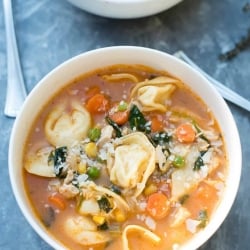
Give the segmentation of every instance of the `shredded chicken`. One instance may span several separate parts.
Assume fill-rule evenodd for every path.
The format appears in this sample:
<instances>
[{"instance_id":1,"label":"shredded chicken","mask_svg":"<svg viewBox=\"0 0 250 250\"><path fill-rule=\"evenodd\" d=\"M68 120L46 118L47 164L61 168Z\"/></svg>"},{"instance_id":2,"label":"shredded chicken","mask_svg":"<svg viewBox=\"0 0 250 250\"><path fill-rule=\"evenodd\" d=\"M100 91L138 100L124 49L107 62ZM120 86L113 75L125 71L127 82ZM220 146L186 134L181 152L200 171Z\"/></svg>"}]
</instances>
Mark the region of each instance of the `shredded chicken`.
<instances>
[{"instance_id":1,"label":"shredded chicken","mask_svg":"<svg viewBox=\"0 0 250 250\"><path fill-rule=\"evenodd\" d=\"M60 193L65 197L69 199L74 197L79 194L79 189L72 184L64 184L60 187L59 188L59 193Z\"/></svg>"},{"instance_id":2,"label":"shredded chicken","mask_svg":"<svg viewBox=\"0 0 250 250\"><path fill-rule=\"evenodd\" d=\"M75 170L77 169L77 164L80 160L80 157L74 153L69 153L68 157L67 155L67 159L66 161L69 166L70 169Z\"/></svg>"},{"instance_id":3,"label":"shredded chicken","mask_svg":"<svg viewBox=\"0 0 250 250\"><path fill-rule=\"evenodd\" d=\"M68 170L66 178L64 180L64 184L68 184L71 183L74 177L74 172L72 170Z\"/></svg>"},{"instance_id":4,"label":"shredded chicken","mask_svg":"<svg viewBox=\"0 0 250 250\"><path fill-rule=\"evenodd\" d=\"M163 152L162 149L163 148L159 145L158 144L155 150L156 154L156 161L159 165L159 168L162 170L166 162L166 157Z\"/></svg>"},{"instance_id":5,"label":"shredded chicken","mask_svg":"<svg viewBox=\"0 0 250 250\"><path fill-rule=\"evenodd\" d=\"M191 215L189 211L185 208L181 206L181 207L176 208L176 209L172 215L171 215L173 218L173 220L170 226L174 228L174 227L178 227L179 226Z\"/></svg>"},{"instance_id":6,"label":"shredded chicken","mask_svg":"<svg viewBox=\"0 0 250 250\"><path fill-rule=\"evenodd\" d=\"M111 140L113 133L114 130L112 126L108 125L106 126L103 128L102 128L101 132L101 136L98 141L97 143L98 147L103 147L103 145Z\"/></svg>"}]
</instances>

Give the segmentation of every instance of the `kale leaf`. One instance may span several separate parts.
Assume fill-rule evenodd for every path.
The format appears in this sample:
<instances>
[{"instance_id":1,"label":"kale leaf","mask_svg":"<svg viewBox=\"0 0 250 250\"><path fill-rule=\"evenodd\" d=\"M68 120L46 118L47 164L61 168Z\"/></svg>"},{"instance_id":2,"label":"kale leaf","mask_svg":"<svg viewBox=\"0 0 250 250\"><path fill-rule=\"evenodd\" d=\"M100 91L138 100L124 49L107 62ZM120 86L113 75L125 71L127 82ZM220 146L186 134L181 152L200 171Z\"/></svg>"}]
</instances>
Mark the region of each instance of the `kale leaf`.
<instances>
[{"instance_id":1,"label":"kale leaf","mask_svg":"<svg viewBox=\"0 0 250 250\"><path fill-rule=\"evenodd\" d=\"M111 185L110 185L109 189L113 192L119 195L121 195L121 191L119 187L113 184Z\"/></svg>"},{"instance_id":2,"label":"kale leaf","mask_svg":"<svg viewBox=\"0 0 250 250\"><path fill-rule=\"evenodd\" d=\"M106 221L102 224L97 226L97 229L100 230L104 231L105 230L109 229L107 221Z\"/></svg>"},{"instance_id":3,"label":"kale leaf","mask_svg":"<svg viewBox=\"0 0 250 250\"><path fill-rule=\"evenodd\" d=\"M65 175L65 164L62 164L66 162L67 154L67 148L66 146L62 146L62 147L57 148L51 152L48 158L48 164L52 163L54 166L54 171L56 176L59 177L64 177Z\"/></svg>"},{"instance_id":4,"label":"kale leaf","mask_svg":"<svg viewBox=\"0 0 250 250\"><path fill-rule=\"evenodd\" d=\"M158 132L154 134L151 137L153 141L156 145L164 146L166 144L171 140L171 136L170 136L165 132Z\"/></svg>"},{"instance_id":5,"label":"kale leaf","mask_svg":"<svg viewBox=\"0 0 250 250\"><path fill-rule=\"evenodd\" d=\"M115 123L111 118L107 116L105 119L108 124L112 126L116 134L116 137L120 137L122 136L122 132L121 129L118 124Z\"/></svg>"},{"instance_id":6,"label":"kale leaf","mask_svg":"<svg viewBox=\"0 0 250 250\"><path fill-rule=\"evenodd\" d=\"M208 222L208 218L207 211L205 210L201 210L199 211L198 220L201 221L199 225L200 228L204 228L207 224Z\"/></svg>"},{"instance_id":7,"label":"kale leaf","mask_svg":"<svg viewBox=\"0 0 250 250\"><path fill-rule=\"evenodd\" d=\"M182 206L185 202L186 202L189 197L189 195L187 194L185 194L179 198L179 201Z\"/></svg>"},{"instance_id":8,"label":"kale leaf","mask_svg":"<svg viewBox=\"0 0 250 250\"><path fill-rule=\"evenodd\" d=\"M139 108L135 105L134 104L130 110L129 116L128 120L129 120L130 127L132 130L136 129L138 131L144 132L148 134L149 133L151 132L150 124L148 122L145 118L141 111L140 112Z\"/></svg>"},{"instance_id":9,"label":"kale leaf","mask_svg":"<svg viewBox=\"0 0 250 250\"><path fill-rule=\"evenodd\" d=\"M206 138L201 130L197 125L198 124L194 123L194 127L195 127L197 133L202 140L206 141L209 145L210 148L210 144L211 144L209 139Z\"/></svg>"},{"instance_id":10,"label":"kale leaf","mask_svg":"<svg viewBox=\"0 0 250 250\"><path fill-rule=\"evenodd\" d=\"M196 171L200 170L203 165L204 167L204 163L202 157L208 150L204 150L206 151L200 151L200 154L196 160L194 164L193 170Z\"/></svg>"},{"instance_id":11,"label":"kale leaf","mask_svg":"<svg viewBox=\"0 0 250 250\"><path fill-rule=\"evenodd\" d=\"M202 155L198 156L198 157L195 162L194 165L193 170L196 171L200 170L201 168L204 164L203 160L201 156Z\"/></svg>"},{"instance_id":12,"label":"kale leaf","mask_svg":"<svg viewBox=\"0 0 250 250\"><path fill-rule=\"evenodd\" d=\"M102 196L101 198L97 200L99 206L101 210L102 210L107 213L109 213L112 209L112 207L107 197L106 196Z\"/></svg>"}]
</instances>

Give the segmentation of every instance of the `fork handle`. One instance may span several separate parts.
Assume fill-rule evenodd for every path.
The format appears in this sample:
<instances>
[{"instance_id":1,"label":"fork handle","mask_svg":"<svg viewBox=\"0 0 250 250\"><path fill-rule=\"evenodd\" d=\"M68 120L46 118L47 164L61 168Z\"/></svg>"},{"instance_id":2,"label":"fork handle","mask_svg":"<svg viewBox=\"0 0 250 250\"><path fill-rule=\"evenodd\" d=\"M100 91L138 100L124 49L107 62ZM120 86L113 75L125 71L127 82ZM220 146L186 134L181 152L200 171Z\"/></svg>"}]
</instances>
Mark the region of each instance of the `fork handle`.
<instances>
[{"instance_id":1,"label":"fork handle","mask_svg":"<svg viewBox=\"0 0 250 250\"><path fill-rule=\"evenodd\" d=\"M17 46L13 20L12 7L11 0L3 0L3 5L5 21L6 36L7 46L7 65L8 69L7 84L7 92L4 113L5 115L11 117L16 117L27 95L26 90L24 84L19 58Z\"/></svg>"}]
</instances>

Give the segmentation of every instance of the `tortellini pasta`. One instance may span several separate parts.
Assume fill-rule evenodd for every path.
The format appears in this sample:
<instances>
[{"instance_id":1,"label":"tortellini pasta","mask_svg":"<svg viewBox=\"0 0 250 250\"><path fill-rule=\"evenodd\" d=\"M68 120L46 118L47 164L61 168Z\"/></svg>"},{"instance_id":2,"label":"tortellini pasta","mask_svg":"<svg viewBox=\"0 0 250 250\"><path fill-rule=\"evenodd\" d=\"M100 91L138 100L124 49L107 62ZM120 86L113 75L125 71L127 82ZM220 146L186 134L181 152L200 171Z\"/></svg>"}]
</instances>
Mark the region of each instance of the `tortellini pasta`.
<instances>
[{"instance_id":1,"label":"tortellini pasta","mask_svg":"<svg viewBox=\"0 0 250 250\"><path fill-rule=\"evenodd\" d=\"M199 184L202 180L206 178L208 174L216 168L218 167L219 163L219 162L218 158L214 155L213 155L213 149L209 150L208 151L203 157L205 165L201 167L202 168L198 171L194 171L193 168L196 160L200 155L199 148L198 150L197 146L192 146L189 151L189 152L186 156L185 167L180 169L175 170L172 174L172 200L178 200L178 198L184 195L190 191L193 188ZM213 156L213 161L210 159Z\"/></svg>"},{"instance_id":2,"label":"tortellini pasta","mask_svg":"<svg viewBox=\"0 0 250 250\"><path fill-rule=\"evenodd\" d=\"M179 81L176 79L164 76L160 76L162 77L157 77L151 80L146 80L137 84L132 90L131 95L132 98L139 103L143 112L158 111L162 112L166 112L167 111L167 107L166 105L169 98L172 93L175 89L175 83L176 85Z\"/></svg>"},{"instance_id":3,"label":"tortellini pasta","mask_svg":"<svg viewBox=\"0 0 250 250\"><path fill-rule=\"evenodd\" d=\"M144 227L136 225L127 225L125 229L123 230L122 237L123 250L130 250L128 239L128 235L130 232L134 232L139 233L142 237L147 239L152 242L156 244L160 242L161 240L161 238L157 235L149 230L144 228Z\"/></svg>"},{"instance_id":4,"label":"tortellini pasta","mask_svg":"<svg viewBox=\"0 0 250 250\"><path fill-rule=\"evenodd\" d=\"M149 177L155 169L155 149L144 134L140 132L135 132L120 138L116 141L114 154L108 156L107 166L110 174L110 181L119 186L128 190L135 189L134 196L136 197L142 192Z\"/></svg>"},{"instance_id":5,"label":"tortellini pasta","mask_svg":"<svg viewBox=\"0 0 250 250\"><path fill-rule=\"evenodd\" d=\"M114 74L101 76L104 77L102 78L108 81L118 81L123 79L127 79L133 82L137 83L138 81L137 77L135 75L127 73L118 73Z\"/></svg>"},{"instance_id":6,"label":"tortellini pasta","mask_svg":"<svg viewBox=\"0 0 250 250\"><path fill-rule=\"evenodd\" d=\"M79 213L85 215L101 215L109 219L114 217L114 213L119 210L121 212L125 214L130 210L130 208L126 201L120 196L106 188L95 184L93 181L88 181L84 183L83 182L80 188L83 196L83 200L80 205L79 208ZM110 211L106 212L101 211L100 207L98 204L98 200L102 197L106 197L110 203Z\"/></svg>"},{"instance_id":7,"label":"tortellini pasta","mask_svg":"<svg viewBox=\"0 0 250 250\"><path fill-rule=\"evenodd\" d=\"M97 231L97 227L95 223L90 219L88 217L82 216L74 216L76 217L71 217L67 218L64 224L64 230L69 237L70 237L76 242L82 245L87 246L93 245L100 244L107 242L111 239L110 238L105 232L101 232Z\"/></svg>"},{"instance_id":8,"label":"tortellini pasta","mask_svg":"<svg viewBox=\"0 0 250 250\"><path fill-rule=\"evenodd\" d=\"M29 155L26 160L24 166L25 168L29 173L45 177L55 177L54 168L54 166L53 165L48 163L48 158L50 153L53 148L49 147L45 148L43 148Z\"/></svg>"},{"instance_id":9,"label":"tortellini pasta","mask_svg":"<svg viewBox=\"0 0 250 250\"><path fill-rule=\"evenodd\" d=\"M89 129L91 125L91 118L89 112L80 104L74 101L71 105L71 111L70 113L66 111L66 104L57 107L50 112L45 122L45 134L47 139L52 145L57 147L62 146L70 146L73 142L81 140L85 138Z\"/></svg>"}]
</instances>

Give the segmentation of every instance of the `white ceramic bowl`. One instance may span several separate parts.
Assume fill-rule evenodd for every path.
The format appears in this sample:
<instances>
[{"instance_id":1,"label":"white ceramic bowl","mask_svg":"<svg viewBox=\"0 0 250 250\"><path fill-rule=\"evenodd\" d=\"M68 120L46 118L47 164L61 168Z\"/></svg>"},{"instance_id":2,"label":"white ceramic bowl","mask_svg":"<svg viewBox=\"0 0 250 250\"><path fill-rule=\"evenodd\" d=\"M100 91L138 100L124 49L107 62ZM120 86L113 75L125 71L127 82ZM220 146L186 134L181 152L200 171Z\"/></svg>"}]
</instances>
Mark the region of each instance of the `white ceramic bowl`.
<instances>
[{"instance_id":1,"label":"white ceramic bowl","mask_svg":"<svg viewBox=\"0 0 250 250\"><path fill-rule=\"evenodd\" d=\"M183 0L67 0L76 6L91 13L102 16L106 17L117 18L136 18L143 17L155 14L163 11L168 9L173 6L182 1Z\"/></svg>"},{"instance_id":2,"label":"white ceramic bowl","mask_svg":"<svg viewBox=\"0 0 250 250\"><path fill-rule=\"evenodd\" d=\"M196 249L209 239L212 234L217 230L227 215L234 201L237 192L240 179L241 169L241 147L238 132L232 115L228 107L222 98L215 89L202 75L183 62L168 54L154 50L140 47L121 46L119 47L111 47L99 49L82 54L71 59L60 65L41 80L32 91L29 95L24 104L20 114L15 121L10 141L9 152L9 173L13 190L18 204L24 215L30 224L41 237L55 249L63 249L63 246L47 233L43 226L39 223L37 218L33 212L24 188L24 182L22 177L22 151L30 128L39 111L55 93L75 77L89 71L109 65L118 64L143 64L160 70L164 70L181 79L195 91L204 101L210 108L214 114L223 132L226 144L226 149L229 157L228 174L225 191L222 200L219 205L206 228L200 232L184 245L183 249Z\"/></svg>"}]
</instances>

